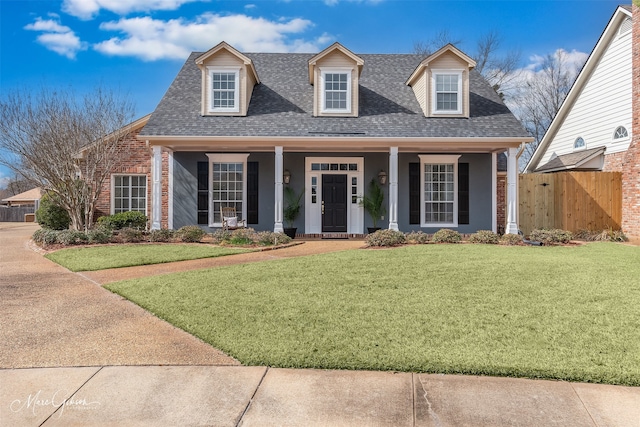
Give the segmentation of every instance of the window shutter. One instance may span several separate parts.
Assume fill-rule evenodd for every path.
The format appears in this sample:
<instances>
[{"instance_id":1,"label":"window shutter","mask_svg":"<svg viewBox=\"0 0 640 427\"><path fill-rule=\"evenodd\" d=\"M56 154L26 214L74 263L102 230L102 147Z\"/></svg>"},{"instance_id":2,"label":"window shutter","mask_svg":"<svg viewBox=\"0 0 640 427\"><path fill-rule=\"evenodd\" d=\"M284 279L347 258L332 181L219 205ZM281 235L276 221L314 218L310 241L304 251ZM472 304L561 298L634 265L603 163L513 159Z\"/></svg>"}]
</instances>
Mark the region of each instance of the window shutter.
<instances>
[{"instance_id":1,"label":"window shutter","mask_svg":"<svg viewBox=\"0 0 640 427\"><path fill-rule=\"evenodd\" d=\"M420 224L420 163L409 163L409 224Z\"/></svg>"},{"instance_id":2,"label":"window shutter","mask_svg":"<svg viewBox=\"0 0 640 427\"><path fill-rule=\"evenodd\" d=\"M197 162L197 169L197 224L208 224L209 203L208 190L209 184L208 182L209 178L208 174L209 168L209 162Z\"/></svg>"},{"instance_id":3,"label":"window shutter","mask_svg":"<svg viewBox=\"0 0 640 427\"><path fill-rule=\"evenodd\" d=\"M259 184L258 175L258 162L247 162L247 224L258 224L259 221L258 216L259 211L258 204L259 200L258 195Z\"/></svg>"},{"instance_id":4,"label":"window shutter","mask_svg":"<svg viewBox=\"0 0 640 427\"><path fill-rule=\"evenodd\" d=\"M458 166L458 224L469 224L470 215L469 214L469 163L459 163Z\"/></svg>"}]
</instances>

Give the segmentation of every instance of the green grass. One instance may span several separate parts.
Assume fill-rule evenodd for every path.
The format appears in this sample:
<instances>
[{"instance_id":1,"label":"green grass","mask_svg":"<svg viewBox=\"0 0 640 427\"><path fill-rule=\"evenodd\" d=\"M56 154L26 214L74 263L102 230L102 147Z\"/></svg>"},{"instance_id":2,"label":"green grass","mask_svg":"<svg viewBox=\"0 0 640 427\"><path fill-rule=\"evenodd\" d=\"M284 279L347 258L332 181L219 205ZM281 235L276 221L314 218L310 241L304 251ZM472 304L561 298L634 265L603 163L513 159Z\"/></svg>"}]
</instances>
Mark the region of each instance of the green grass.
<instances>
[{"instance_id":1,"label":"green grass","mask_svg":"<svg viewBox=\"0 0 640 427\"><path fill-rule=\"evenodd\" d=\"M215 346L248 365L307 368L388 370L532 377L640 386L640 248L608 243L595 243L578 247L507 247L487 245L423 245L384 250L359 250L159 276L110 284L107 288L131 300L160 317Z\"/></svg>"},{"instance_id":2,"label":"green grass","mask_svg":"<svg viewBox=\"0 0 640 427\"><path fill-rule=\"evenodd\" d=\"M129 245L102 246L63 249L46 255L47 258L75 272L82 271L91 271L114 268L154 264L186 260L217 257L247 252L251 250L232 248L225 248L207 245L189 244L133 244Z\"/></svg>"}]
</instances>

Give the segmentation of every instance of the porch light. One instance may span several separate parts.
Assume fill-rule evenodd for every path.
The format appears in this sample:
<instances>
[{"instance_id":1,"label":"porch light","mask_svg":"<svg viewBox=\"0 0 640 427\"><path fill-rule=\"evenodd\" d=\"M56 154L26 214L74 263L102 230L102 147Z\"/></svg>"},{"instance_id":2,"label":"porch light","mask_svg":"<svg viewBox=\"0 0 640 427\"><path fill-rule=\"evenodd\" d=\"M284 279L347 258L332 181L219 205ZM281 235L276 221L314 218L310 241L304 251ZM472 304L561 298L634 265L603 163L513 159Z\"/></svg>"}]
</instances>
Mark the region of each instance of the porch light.
<instances>
[{"instance_id":1,"label":"porch light","mask_svg":"<svg viewBox=\"0 0 640 427\"><path fill-rule=\"evenodd\" d=\"M287 170L285 168L283 175L283 180L284 184L289 184L290 182L291 177L291 173Z\"/></svg>"},{"instance_id":2,"label":"porch light","mask_svg":"<svg viewBox=\"0 0 640 427\"><path fill-rule=\"evenodd\" d=\"M378 175L378 179L380 184L383 185L385 185L387 180L387 176L386 172L383 171L385 170L381 170Z\"/></svg>"}]
</instances>

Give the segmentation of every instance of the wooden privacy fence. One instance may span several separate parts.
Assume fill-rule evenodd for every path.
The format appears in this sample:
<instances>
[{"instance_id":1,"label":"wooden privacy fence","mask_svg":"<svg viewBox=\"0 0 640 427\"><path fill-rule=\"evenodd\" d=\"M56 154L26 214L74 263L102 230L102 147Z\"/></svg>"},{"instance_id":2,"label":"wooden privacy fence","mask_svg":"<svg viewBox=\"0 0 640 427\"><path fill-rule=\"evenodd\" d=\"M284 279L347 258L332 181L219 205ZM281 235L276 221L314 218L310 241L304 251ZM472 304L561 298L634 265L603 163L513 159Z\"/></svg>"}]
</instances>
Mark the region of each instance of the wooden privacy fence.
<instances>
[{"instance_id":1,"label":"wooden privacy fence","mask_svg":"<svg viewBox=\"0 0 640 427\"><path fill-rule=\"evenodd\" d=\"M33 214L35 211L35 206L15 206L10 207L0 206L0 222L25 222L25 214Z\"/></svg>"},{"instance_id":2,"label":"wooden privacy fence","mask_svg":"<svg viewBox=\"0 0 640 427\"><path fill-rule=\"evenodd\" d=\"M576 232L582 230L598 231L610 228L617 231L621 228L622 210L622 185L620 172L563 172L544 174L521 174L519 178L519 226L523 233L528 234L534 229L543 228L557 228Z\"/></svg>"}]
</instances>

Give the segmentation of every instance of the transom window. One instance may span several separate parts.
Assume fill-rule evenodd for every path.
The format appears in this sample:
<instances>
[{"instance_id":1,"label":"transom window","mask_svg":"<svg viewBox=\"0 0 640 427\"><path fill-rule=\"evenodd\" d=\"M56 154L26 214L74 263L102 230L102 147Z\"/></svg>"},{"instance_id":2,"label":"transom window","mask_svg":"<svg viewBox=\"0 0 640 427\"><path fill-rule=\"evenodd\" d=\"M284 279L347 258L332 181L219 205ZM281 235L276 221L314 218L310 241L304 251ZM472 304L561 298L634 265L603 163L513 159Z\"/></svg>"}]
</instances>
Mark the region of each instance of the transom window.
<instances>
[{"instance_id":1,"label":"transom window","mask_svg":"<svg viewBox=\"0 0 640 427\"><path fill-rule=\"evenodd\" d=\"M617 139L622 139L627 138L629 137L628 132L626 128L622 126L620 126L616 128L614 135L614 140Z\"/></svg>"},{"instance_id":2,"label":"transom window","mask_svg":"<svg viewBox=\"0 0 640 427\"><path fill-rule=\"evenodd\" d=\"M421 208L422 226L457 226L457 213L458 209L457 190L457 168L459 155L445 155L441 156L437 155L432 156L426 155L421 155L421 168L422 172L421 189Z\"/></svg>"},{"instance_id":3,"label":"transom window","mask_svg":"<svg viewBox=\"0 0 640 427\"><path fill-rule=\"evenodd\" d=\"M583 149L587 146L586 145L585 141L582 137L578 137L574 142L574 150Z\"/></svg>"},{"instance_id":4,"label":"transom window","mask_svg":"<svg viewBox=\"0 0 640 427\"><path fill-rule=\"evenodd\" d=\"M222 222L221 215L221 207L235 207L238 217L242 219L246 217L246 161L249 154L207 154L210 160L209 164L211 180L210 183L209 205L211 208L209 214L210 226L221 226Z\"/></svg>"},{"instance_id":5,"label":"transom window","mask_svg":"<svg viewBox=\"0 0 640 427\"><path fill-rule=\"evenodd\" d=\"M311 163L311 170L317 170L348 171L357 171L359 166L355 163Z\"/></svg>"},{"instance_id":6,"label":"transom window","mask_svg":"<svg viewBox=\"0 0 640 427\"><path fill-rule=\"evenodd\" d=\"M225 70L211 69L210 73L211 91L210 110L216 112L235 112L239 111L239 90L238 86L239 80L239 70Z\"/></svg>"},{"instance_id":7,"label":"transom window","mask_svg":"<svg viewBox=\"0 0 640 427\"><path fill-rule=\"evenodd\" d=\"M118 213L132 211L143 212L146 216L147 198L146 175L115 175L113 178L113 198L112 209L113 213Z\"/></svg>"},{"instance_id":8,"label":"transom window","mask_svg":"<svg viewBox=\"0 0 640 427\"><path fill-rule=\"evenodd\" d=\"M322 112L328 112L349 113L351 110L351 70L331 70L322 72Z\"/></svg>"},{"instance_id":9,"label":"transom window","mask_svg":"<svg viewBox=\"0 0 640 427\"><path fill-rule=\"evenodd\" d=\"M461 100L462 84L462 72L444 72L434 74L434 109L436 113L458 114L462 112Z\"/></svg>"}]
</instances>

